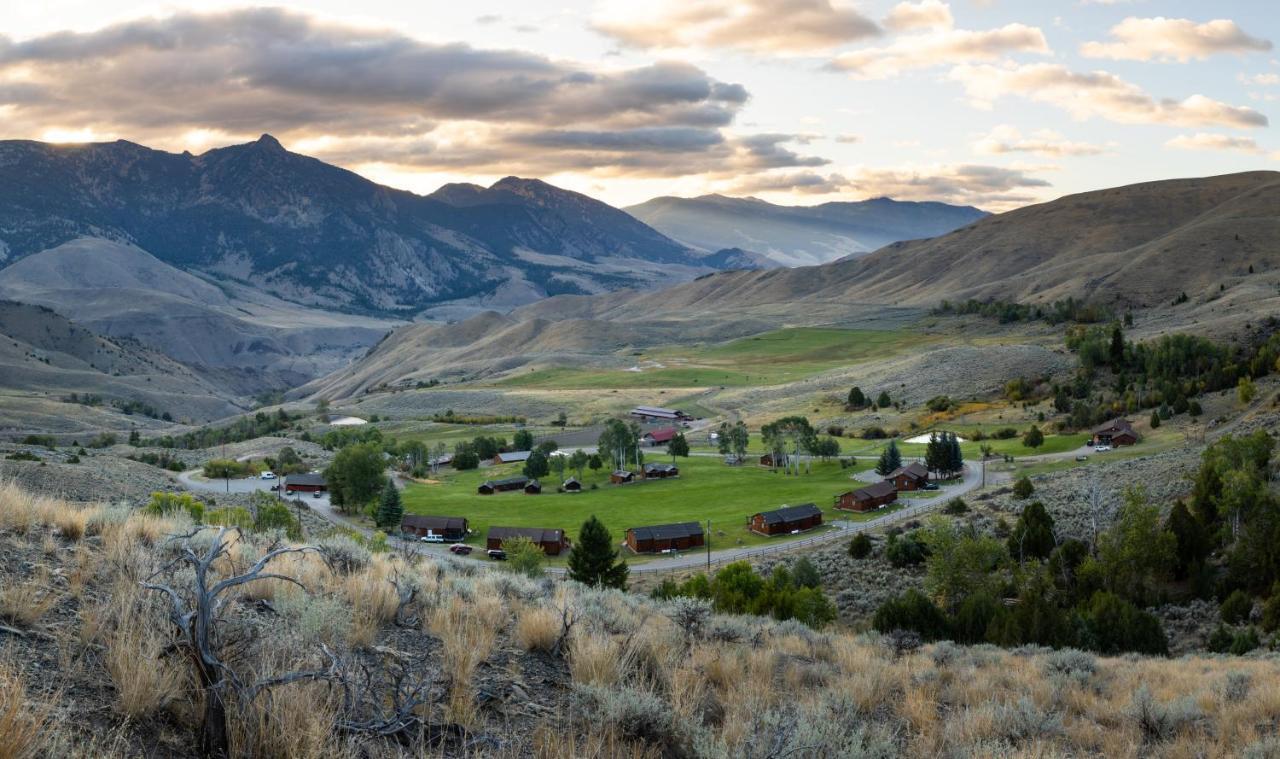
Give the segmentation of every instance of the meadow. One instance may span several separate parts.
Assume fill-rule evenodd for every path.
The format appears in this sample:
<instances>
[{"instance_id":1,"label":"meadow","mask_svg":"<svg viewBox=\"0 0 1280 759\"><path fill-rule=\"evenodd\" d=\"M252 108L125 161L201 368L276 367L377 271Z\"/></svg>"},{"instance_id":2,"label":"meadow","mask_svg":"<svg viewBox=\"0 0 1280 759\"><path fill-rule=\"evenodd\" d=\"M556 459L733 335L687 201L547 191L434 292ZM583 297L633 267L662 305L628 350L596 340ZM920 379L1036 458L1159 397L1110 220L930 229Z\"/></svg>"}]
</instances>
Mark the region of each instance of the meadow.
<instances>
[{"instance_id":1,"label":"meadow","mask_svg":"<svg viewBox=\"0 0 1280 759\"><path fill-rule=\"evenodd\" d=\"M908 331L825 328L786 328L721 344L665 348L630 355L636 370L625 368L544 368L516 374L495 383L507 387L578 389L610 389L715 386L735 387L773 385L791 382L828 370L894 355L929 341L929 337Z\"/></svg>"},{"instance_id":2,"label":"meadow","mask_svg":"<svg viewBox=\"0 0 1280 759\"><path fill-rule=\"evenodd\" d=\"M692 457L677 460L682 474L678 479L643 481L621 486L608 484L608 471L586 471L582 493L555 493L556 474L541 479L545 486L542 495L528 495L518 492L481 496L475 490L484 480L519 475L519 465L498 466L463 472L443 470L436 483L414 483L405 488L404 499L406 513L467 517L474 535L468 542L482 545L487 528L494 525L563 528L575 539L581 524L593 514L602 520L620 544L627 528L686 521L712 522L712 548L734 548L785 539L761 537L747 530L748 517L760 511L812 502L824 510L824 519L867 519L871 517L832 509L834 495L863 485L852 478L859 467L842 468L837 461L814 462L812 473L789 476L748 463L732 468L717 457ZM670 461L670 457L650 453L648 461Z\"/></svg>"},{"instance_id":3,"label":"meadow","mask_svg":"<svg viewBox=\"0 0 1280 759\"><path fill-rule=\"evenodd\" d=\"M1055 435L1046 433L1042 446L1031 448L1023 445L1021 436L1004 440L988 439L980 442L967 440L960 445L966 460L977 460L981 455L981 445L989 445L995 454L1019 457L1065 452L1077 449L1088 441L1088 435L1083 433ZM888 444L889 440L872 440L845 437L838 438L843 456L878 456ZM717 450L708 440L708 435L713 429L693 434L689 439L693 451L708 452ZM904 458L924 457L927 444L906 443L898 439L898 447ZM757 457L765 452L765 447L758 432L751 432L748 455ZM957 433L963 437L967 429L957 429ZM912 437L921 433L911 433Z\"/></svg>"}]
</instances>

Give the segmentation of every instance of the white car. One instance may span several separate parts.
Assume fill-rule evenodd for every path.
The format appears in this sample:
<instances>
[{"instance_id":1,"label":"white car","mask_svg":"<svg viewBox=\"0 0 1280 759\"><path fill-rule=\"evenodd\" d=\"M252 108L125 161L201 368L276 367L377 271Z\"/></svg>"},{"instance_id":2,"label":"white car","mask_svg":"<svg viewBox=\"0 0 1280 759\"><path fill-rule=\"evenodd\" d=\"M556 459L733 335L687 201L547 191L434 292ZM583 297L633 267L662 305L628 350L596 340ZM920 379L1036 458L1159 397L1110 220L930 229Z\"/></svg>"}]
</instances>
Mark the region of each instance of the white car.
<instances>
[{"instance_id":1,"label":"white car","mask_svg":"<svg viewBox=\"0 0 1280 759\"><path fill-rule=\"evenodd\" d=\"M1099 445L1094 448L1095 452L1106 452L1111 450L1111 445Z\"/></svg>"},{"instance_id":2,"label":"white car","mask_svg":"<svg viewBox=\"0 0 1280 759\"><path fill-rule=\"evenodd\" d=\"M445 543L444 535L430 534L420 538L420 541L426 543Z\"/></svg>"},{"instance_id":3,"label":"white car","mask_svg":"<svg viewBox=\"0 0 1280 759\"><path fill-rule=\"evenodd\" d=\"M263 480L273 480L277 478L276 474L271 471L265 471L260 474L260 478Z\"/></svg>"}]
</instances>

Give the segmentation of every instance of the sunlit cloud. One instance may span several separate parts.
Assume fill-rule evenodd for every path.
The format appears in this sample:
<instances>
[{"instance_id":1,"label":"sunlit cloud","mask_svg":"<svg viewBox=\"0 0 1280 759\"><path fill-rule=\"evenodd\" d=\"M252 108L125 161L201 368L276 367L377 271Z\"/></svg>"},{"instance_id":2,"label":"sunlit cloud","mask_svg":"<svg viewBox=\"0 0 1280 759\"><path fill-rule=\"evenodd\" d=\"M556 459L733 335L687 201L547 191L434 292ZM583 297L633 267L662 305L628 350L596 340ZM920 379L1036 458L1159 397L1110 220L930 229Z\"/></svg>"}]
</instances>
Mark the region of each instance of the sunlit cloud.
<instances>
[{"instance_id":1,"label":"sunlit cloud","mask_svg":"<svg viewBox=\"0 0 1280 759\"><path fill-rule=\"evenodd\" d=\"M1101 145L1069 140L1053 130L1045 129L1036 131L1025 137L1016 127L1008 125L997 125L992 131L975 142L974 148L979 154L995 155L1017 153L1027 153L1050 157L1083 156L1097 155L1105 152L1107 148Z\"/></svg>"},{"instance_id":2,"label":"sunlit cloud","mask_svg":"<svg viewBox=\"0 0 1280 759\"><path fill-rule=\"evenodd\" d=\"M948 29L954 27L954 19L948 4L939 0L920 0L920 2L900 2L887 13L883 23L886 28L898 32L925 29Z\"/></svg>"},{"instance_id":3,"label":"sunlit cloud","mask_svg":"<svg viewBox=\"0 0 1280 759\"><path fill-rule=\"evenodd\" d=\"M1085 57L1145 61L1153 60L1186 62L1193 59L1203 59L1215 54L1232 53L1264 52L1272 49L1272 42L1246 34L1233 20L1220 19L1199 23L1186 19L1129 17L1110 29L1111 42L1087 42L1081 45L1081 53Z\"/></svg>"},{"instance_id":4,"label":"sunlit cloud","mask_svg":"<svg viewBox=\"0 0 1280 759\"><path fill-rule=\"evenodd\" d=\"M1008 96L1016 96L1060 107L1079 120L1097 117L1121 123L1142 124L1168 124L1182 126L1219 126L1241 128L1268 126L1268 117L1250 107L1229 105L1200 94L1192 95L1182 100L1157 99L1135 85L1105 71L1077 72L1058 64L1043 63L1022 65L964 65L955 67L948 77L964 86L973 106L990 109L995 100Z\"/></svg>"},{"instance_id":5,"label":"sunlit cloud","mask_svg":"<svg viewBox=\"0 0 1280 759\"><path fill-rule=\"evenodd\" d=\"M923 34L900 37L889 45L856 50L838 55L829 65L830 69L844 71L861 79L881 79L895 76L908 71L961 63L998 60L1010 53L1048 54L1051 50L1041 29L1018 23L1012 23L996 29L981 31L946 29Z\"/></svg>"},{"instance_id":6,"label":"sunlit cloud","mask_svg":"<svg viewBox=\"0 0 1280 759\"><path fill-rule=\"evenodd\" d=\"M668 0L654 3L618 2L606 8L593 20L593 28L625 46L646 49L704 48L711 49L735 49L757 53L805 53L833 47L880 34L878 26L854 8L835 4L827 0L706 0L691 3L684 0Z\"/></svg>"},{"instance_id":7,"label":"sunlit cloud","mask_svg":"<svg viewBox=\"0 0 1280 759\"><path fill-rule=\"evenodd\" d=\"M1169 147L1184 150L1237 151L1252 153L1258 153L1262 152L1257 142L1252 138L1202 132L1191 135L1179 135L1167 141L1165 145Z\"/></svg>"}]
</instances>

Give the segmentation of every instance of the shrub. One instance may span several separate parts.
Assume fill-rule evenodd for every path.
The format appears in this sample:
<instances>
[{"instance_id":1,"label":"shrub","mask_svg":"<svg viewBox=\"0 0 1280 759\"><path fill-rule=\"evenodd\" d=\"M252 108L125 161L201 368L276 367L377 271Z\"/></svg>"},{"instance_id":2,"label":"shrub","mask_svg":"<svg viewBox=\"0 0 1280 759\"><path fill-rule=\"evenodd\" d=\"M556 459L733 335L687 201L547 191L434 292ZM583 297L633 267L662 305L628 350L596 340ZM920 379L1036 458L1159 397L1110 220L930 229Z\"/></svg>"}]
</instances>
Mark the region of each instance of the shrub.
<instances>
[{"instance_id":1,"label":"shrub","mask_svg":"<svg viewBox=\"0 0 1280 759\"><path fill-rule=\"evenodd\" d=\"M891 535L886 545L885 555L892 565L899 568L922 563L928 555L928 549L914 532L903 536Z\"/></svg>"},{"instance_id":2,"label":"shrub","mask_svg":"<svg viewBox=\"0 0 1280 759\"><path fill-rule=\"evenodd\" d=\"M1016 498L1024 500L1030 497L1034 492L1035 488L1028 476L1022 474L1015 482L1013 489L1013 493Z\"/></svg>"},{"instance_id":3,"label":"shrub","mask_svg":"<svg viewBox=\"0 0 1280 759\"><path fill-rule=\"evenodd\" d=\"M1059 676L1083 682L1089 679L1095 672L1097 668L1097 660L1093 654L1075 649L1061 649L1048 655L1044 666L1045 674L1050 677Z\"/></svg>"},{"instance_id":4,"label":"shrub","mask_svg":"<svg viewBox=\"0 0 1280 759\"><path fill-rule=\"evenodd\" d=\"M504 542L503 547L507 555L507 560L503 565L503 569L535 579L543 576L543 565L546 558L542 548L526 537L518 537Z\"/></svg>"},{"instance_id":5,"label":"shrub","mask_svg":"<svg viewBox=\"0 0 1280 759\"><path fill-rule=\"evenodd\" d=\"M1230 594L1220 605L1221 618L1225 623L1233 625L1242 623L1248 619L1253 607L1253 600L1248 594L1241 590L1237 589Z\"/></svg>"},{"instance_id":6,"label":"shrub","mask_svg":"<svg viewBox=\"0 0 1280 759\"><path fill-rule=\"evenodd\" d=\"M350 536L341 533L321 539L318 543L318 548L329 564L337 573L349 575L360 571L367 567L371 560L371 554L369 550Z\"/></svg>"},{"instance_id":7,"label":"shrub","mask_svg":"<svg viewBox=\"0 0 1280 759\"><path fill-rule=\"evenodd\" d=\"M1193 698L1186 697L1163 705L1153 697L1148 687L1144 683L1136 692L1127 713L1134 721L1146 740L1153 742L1162 742L1172 739L1180 731L1193 727L1204 717Z\"/></svg>"},{"instance_id":8,"label":"shrub","mask_svg":"<svg viewBox=\"0 0 1280 759\"><path fill-rule=\"evenodd\" d=\"M905 630L915 632L923 639L929 641L938 640L946 637L948 632L946 618L933 602L917 589L910 589L901 596L885 601L876 611L872 624L874 629L883 633L889 633L896 630Z\"/></svg>"},{"instance_id":9,"label":"shrub","mask_svg":"<svg viewBox=\"0 0 1280 759\"><path fill-rule=\"evenodd\" d=\"M943 513L950 515L961 515L966 513L970 510L966 502L961 498L957 497L950 500L943 506Z\"/></svg>"},{"instance_id":10,"label":"shrub","mask_svg":"<svg viewBox=\"0 0 1280 759\"><path fill-rule=\"evenodd\" d=\"M1062 714L1051 711L1043 711L1030 699L1024 696L1014 704L1004 703L999 705L995 711L996 730L1013 743L1061 734L1063 730Z\"/></svg>"},{"instance_id":11,"label":"shrub","mask_svg":"<svg viewBox=\"0 0 1280 759\"><path fill-rule=\"evenodd\" d=\"M848 549L850 557L856 560L860 560L865 558L870 555L873 545L869 536L864 533L859 533L850 541Z\"/></svg>"},{"instance_id":12,"label":"shrub","mask_svg":"<svg viewBox=\"0 0 1280 759\"><path fill-rule=\"evenodd\" d=\"M1248 695L1252 684L1252 677L1248 672L1233 671L1227 673L1218 689L1222 699L1229 703L1243 702Z\"/></svg>"},{"instance_id":13,"label":"shrub","mask_svg":"<svg viewBox=\"0 0 1280 759\"><path fill-rule=\"evenodd\" d=\"M926 406L930 412L940 413L948 410L954 405L949 396L942 395L933 397L926 402Z\"/></svg>"},{"instance_id":14,"label":"shrub","mask_svg":"<svg viewBox=\"0 0 1280 759\"><path fill-rule=\"evenodd\" d=\"M516 641L525 650L534 651L551 652L559 638L561 627L561 619L557 614L545 607L531 607L522 612L517 620L514 633Z\"/></svg>"},{"instance_id":15,"label":"shrub","mask_svg":"<svg viewBox=\"0 0 1280 759\"><path fill-rule=\"evenodd\" d=\"M710 603L704 599L684 597L676 597L667 608L667 615L686 636L693 639L699 638L711 615L712 608Z\"/></svg>"},{"instance_id":16,"label":"shrub","mask_svg":"<svg viewBox=\"0 0 1280 759\"><path fill-rule=\"evenodd\" d=\"M677 743L675 716L666 702L655 694L636 687L616 688L594 685L574 684L574 706L582 722L594 728L602 728L613 731L620 737L630 741L645 739Z\"/></svg>"},{"instance_id":17,"label":"shrub","mask_svg":"<svg viewBox=\"0 0 1280 759\"><path fill-rule=\"evenodd\" d=\"M1248 627L1234 635L1227 652L1233 655L1240 656L1244 655L1258 648L1261 644L1259 637L1253 627Z\"/></svg>"},{"instance_id":18,"label":"shrub","mask_svg":"<svg viewBox=\"0 0 1280 759\"><path fill-rule=\"evenodd\" d=\"M200 522L204 517L204 505L189 493L175 493L158 491L152 493L150 502L143 509L144 513L156 516L168 516L179 511L184 511L196 522Z\"/></svg>"}]
</instances>

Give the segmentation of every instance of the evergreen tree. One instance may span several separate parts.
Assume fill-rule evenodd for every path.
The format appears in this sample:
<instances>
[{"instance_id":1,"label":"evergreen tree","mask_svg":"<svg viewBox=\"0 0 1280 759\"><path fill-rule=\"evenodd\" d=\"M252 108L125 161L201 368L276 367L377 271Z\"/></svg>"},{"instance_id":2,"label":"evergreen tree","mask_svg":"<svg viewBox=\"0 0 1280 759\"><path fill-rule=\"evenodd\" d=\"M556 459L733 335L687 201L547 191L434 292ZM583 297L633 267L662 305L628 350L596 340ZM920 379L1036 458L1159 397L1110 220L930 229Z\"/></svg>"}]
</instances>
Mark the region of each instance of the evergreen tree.
<instances>
[{"instance_id":1,"label":"evergreen tree","mask_svg":"<svg viewBox=\"0 0 1280 759\"><path fill-rule=\"evenodd\" d=\"M1030 558L1047 559L1056 546L1053 519L1040 501L1034 501L1023 509L1013 530L1008 538L1008 552L1014 559L1023 562Z\"/></svg>"},{"instance_id":2,"label":"evergreen tree","mask_svg":"<svg viewBox=\"0 0 1280 759\"><path fill-rule=\"evenodd\" d=\"M855 386L850 390L848 395L847 404L850 408L857 409L864 408L867 404L867 399L863 392L860 388Z\"/></svg>"},{"instance_id":3,"label":"evergreen tree","mask_svg":"<svg viewBox=\"0 0 1280 759\"><path fill-rule=\"evenodd\" d=\"M688 442L683 433L677 433L668 444L667 453L671 455L674 463L677 456L688 457L690 451Z\"/></svg>"},{"instance_id":4,"label":"evergreen tree","mask_svg":"<svg viewBox=\"0 0 1280 759\"><path fill-rule=\"evenodd\" d=\"M1197 566L1203 562L1210 552L1211 546L1206 527L1192 514L1183 501L1179 500L1175 504L1166 522L1166 529L1174 534L1176 542L1174 572L1175 578L1181 580L1186 579Z\"/></svg>"},{"instance_id":5,"label":"evergreen tree","mask_svg":"<svg viewBox=\"0 0 1280 759\"><path fill-rule=\"evenodd\" d=\"M1027 430L1022 439L1023 445L1029 448L1039 448L1044 442L1044 437L1043 433L1038 426L1033 425Z\"/></svg>"},{"instance_id":6,"label":"evergreen tree","mask_svg":"<svg viewBox=\"0 0 1280 759\"><path fill-rule=\"evenodd\" d=\"M878 396L876 405L882 408L886 408L893 404L892 403L889 393L886 391L882 391Z\"/></svg>"},{"instance_id":7,"label":"evergreen tree","mask_svg":"<svg viewBox=\"0 0 1280 759\"><path fill-rule=\"evenodd\" d=\"M1159 427L1161 423L1161 419L1158 411L1153 411L1150 418L1150 428L1155 429Z\"/></svg>"},{"instance_id":8,"label":"evergreen tree","mask_svg":"<svg viewBox=\"0 0 1280 759\"><path fill-rule=\"evenodd\" d=\"M882 450L876 469L877 475L886 476L902 466L902 457L895 441L891 440L887 446Z\"/></svg>"},{"instance_id":9,"label":"evergreen tree","mask_svg":"<svg viewBox=\"0 0 1280 759\"><path fill-rule=\"evenodd\" d=\"M403 508L400 494L392 479L388 477L383 488L378 508L375 515L375 523L381 530L399 530L403 517Z\"/></svg>"},{"instance_id":10,"label":"evergreen tree","mask_svg":"<svg viewBox=\"0 0 1280 759\"><path fill-rule=\"evenodd\" d=\"M964 464L963 454L958 436L954 433L950 433L950 439L949 450L950 454L949 459L952 474L958 475L962 473Z\"/></svg>"},{"instance_id":11,"label":"evergreen tree","mask_svg":"<svg viewBox=\"0 0 1280 759\"><path fill-rule=\"evenodd\" d=\"M524 476L534 479L547 476L550 472L550 468L547 456L542 451L534 450L526 460L523 469Z\"/></svg>"},{"instance_id":12,"label":"evergreen tree","mask_svg":"<svg viewBox=\"0 0 1280 759\"><path fill-rule=\"evenodd\" d=\"M620 559L609 531L593 514L582 526L579 535L578 541L574 546L568 560L569 575L571 579L588 585L615 588L625 590L629 571L626 562Z\"/></svg>"},{"instance_id":13,"label":"evergreen tree","mask_svg":"<svg viewBox=\"0 0 1280 759\"><path fill-rule=\"evenodd\" d=\"M1115 325L1112 330L1109 351L1109 355L1110 363L1113 369L1118 369L1124 365L1125 344L1122 331L1120 325Z\"/></svg>"}]
</instances>

